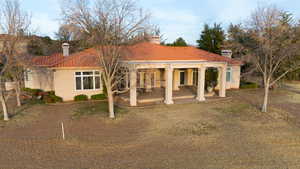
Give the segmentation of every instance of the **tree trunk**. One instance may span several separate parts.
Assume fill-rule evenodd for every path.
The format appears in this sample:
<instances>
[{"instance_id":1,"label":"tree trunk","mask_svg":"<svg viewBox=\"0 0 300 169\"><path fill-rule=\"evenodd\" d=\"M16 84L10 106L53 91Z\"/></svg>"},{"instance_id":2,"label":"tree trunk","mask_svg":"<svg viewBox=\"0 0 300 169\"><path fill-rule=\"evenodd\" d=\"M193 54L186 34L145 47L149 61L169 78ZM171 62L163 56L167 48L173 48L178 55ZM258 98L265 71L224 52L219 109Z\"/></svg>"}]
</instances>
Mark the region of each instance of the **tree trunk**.
<instances>
[{"instance_id":1,"label":"tree trunk","mask_svg":"<svg viewBox=\"0 0 300 169\"><path fill-rule=\"evenodd\" d=\"M110 87L107 87L107 92L108 102L109 116L111 118L115 118L114 105L114 101L113 94Z\"/></svg>"},{"instance_id":2,"label":"tree trunk","mask_svg":"<svg viewBox=\"0 0 300 169\"><path fill-rule=\"evenodd\" d=\"M4 91L0 91L0 98L2 106L4 118L4 121L8 121L9 119L7 107L5 98L3 92Z\"/></svg>"},{"instance_id":3,"label":"tree trunk","mask_svg":"<svg viewBox=\"0 0 300 169\"><path fill-rule=\"evenodd\" d=\"M21 105L20 93L21 91L20 87L20 83L18 82L16 82L15 90L16 92L17 106L20 107Z\"/></svg>"},{"instance_id":4,"label":"tree trunk","mask_svg":"<svg viewBox=\"0 0 300 169\"><path fill-rule=\"evenodd\" d=\"M268 103L269 89L269 83L268 83L264 85L265 90L264 93L264 100L262 108L262 112L267 112Z\"/></svg>"}]
</instances>

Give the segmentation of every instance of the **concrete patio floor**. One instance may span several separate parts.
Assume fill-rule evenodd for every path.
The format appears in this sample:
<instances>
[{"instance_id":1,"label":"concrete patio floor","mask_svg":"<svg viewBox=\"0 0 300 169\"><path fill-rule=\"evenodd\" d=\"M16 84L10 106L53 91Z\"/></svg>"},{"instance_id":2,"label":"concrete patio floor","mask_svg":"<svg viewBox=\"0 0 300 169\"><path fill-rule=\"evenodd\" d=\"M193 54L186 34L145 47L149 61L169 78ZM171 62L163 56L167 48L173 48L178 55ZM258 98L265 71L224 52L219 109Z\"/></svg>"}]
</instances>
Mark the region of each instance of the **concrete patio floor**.
<instances>
[{"instance_id":1,"label":"concrete patio floor","mask_svg":"<svg viewBox=\"0 0 300 169\"><path fill-rule=\"evenodd\" d=\"M137 92L137 102L141 104L146 103L161 103L164 101L165 95L165 88L153 88L151 92L147 92L143 89L138 89ZM196 101L196 87L190 86L186 86L182 87L178 87L181 89L177 91L173 91L173 100L181 100L183 99L192 101ZM129 93L128 91L127 93L126 93L119 95L119 98L124 102L129 103L130 98ZM212 97L217 95L214 93L207 93L206 92L205 97Z\"/></svg>"}]
</instances>

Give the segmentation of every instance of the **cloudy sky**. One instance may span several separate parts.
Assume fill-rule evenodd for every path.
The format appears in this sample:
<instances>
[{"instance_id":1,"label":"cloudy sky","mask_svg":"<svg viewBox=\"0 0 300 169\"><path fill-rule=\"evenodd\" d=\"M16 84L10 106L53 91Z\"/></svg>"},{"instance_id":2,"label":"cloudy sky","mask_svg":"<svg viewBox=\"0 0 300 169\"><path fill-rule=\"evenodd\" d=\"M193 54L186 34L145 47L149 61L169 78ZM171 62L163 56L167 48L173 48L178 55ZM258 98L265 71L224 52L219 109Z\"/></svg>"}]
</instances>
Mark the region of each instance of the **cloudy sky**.
<instances>
[{"instance_id":1,"label":"cloudy sky","mask_svg":"<svg viewBox=\"0 0 300 169\"><path fill-rule=\"evenodd\" d=\"M295 17L300 18L300 0L270 0L266 1L256 0L179 0L139 0L139 5L148 11L152 13L152 22L156 24L160 27L165 39L170 42L179 37L183 37L189 44L195 44L195 42L198 38L204 23L213 24L214 22L221 23L225 29L229 23L238 23L247 18L256 7L261 4L273 4L285 10L293 13ZM32 14L33 24L37 31L41 35L47 35L53 37L59 26L60 0L21 0L23 7Z\"/></svg>"}]
</instances>

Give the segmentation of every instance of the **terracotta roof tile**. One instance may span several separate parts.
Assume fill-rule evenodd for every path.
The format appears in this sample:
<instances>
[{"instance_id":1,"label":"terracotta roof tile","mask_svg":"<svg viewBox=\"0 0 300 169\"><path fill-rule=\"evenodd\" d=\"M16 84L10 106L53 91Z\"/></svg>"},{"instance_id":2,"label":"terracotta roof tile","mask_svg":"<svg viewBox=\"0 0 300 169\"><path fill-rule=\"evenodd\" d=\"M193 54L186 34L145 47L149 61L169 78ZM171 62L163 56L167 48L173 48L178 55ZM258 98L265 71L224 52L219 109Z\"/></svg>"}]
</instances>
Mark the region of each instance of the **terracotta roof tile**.
<instances>
[{"instance_id":1,"label":"terracotta roof tile","mask_svg":"<svg viewBox=\"0 0 300 169\"><path fill-rule=\"evenodd\" d=\"M127 55L123 57L124 60L144 61L166 61L185 60L210 61L223 62L227 62L230 64L239 65L243 63L240 61L222 56L192 47L175 47L165 46L154 44L147 42L143 42L145 43L140 43L129 47ZM83 51L72 54L67 57L63 57L62 54L56 54L49 56L44 56L38 57L34 59L34 64L38 66L61 67L95 67L99 66L98 61L96 49L92 48L91 49L87 49Z\"/></svg>"}]
</instances>

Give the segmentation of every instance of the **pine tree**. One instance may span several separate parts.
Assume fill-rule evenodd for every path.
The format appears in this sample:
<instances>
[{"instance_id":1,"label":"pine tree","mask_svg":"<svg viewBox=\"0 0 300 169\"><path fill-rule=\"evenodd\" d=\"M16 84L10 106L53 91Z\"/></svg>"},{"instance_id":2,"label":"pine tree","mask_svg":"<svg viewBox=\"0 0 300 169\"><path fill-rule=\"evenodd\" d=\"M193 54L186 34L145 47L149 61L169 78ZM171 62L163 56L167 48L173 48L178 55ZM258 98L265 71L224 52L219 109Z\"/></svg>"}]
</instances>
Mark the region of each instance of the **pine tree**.
<instances>
[{"instance_id":1,"label":"pine tree","mask_svg":"<svg viewBox=\"0 0 300 169\"><path fill-rule=\"evenodd\" d=\"M180 37L173 42L174 43L168 44L166 45L168 46L188 46L185 40L181 37Z\"/></svg>"},{"instance_id":2,"label":"pine tree","mask_svg":"<svg viewBox=\"0 0 300 169\"><path fill-rule=\"evenodd\" d=\"M204 29L201 34L199 40L197 40L199 50L200 49L206 50L208 51L219 54L221 53L221 46L222 46L225 39L225 36L224 31L221 26L222 25L218 24L215 23L213 27L211 27L207 24L204 25Z\"/></svg>"}]
</instances>

